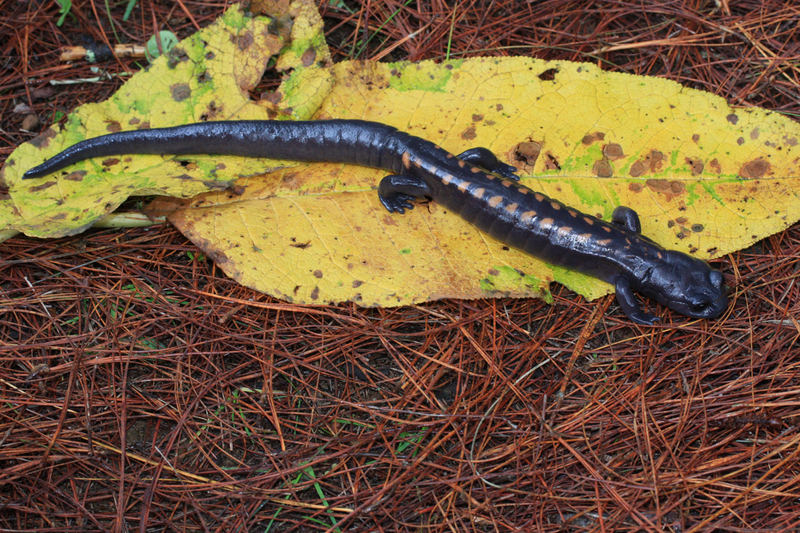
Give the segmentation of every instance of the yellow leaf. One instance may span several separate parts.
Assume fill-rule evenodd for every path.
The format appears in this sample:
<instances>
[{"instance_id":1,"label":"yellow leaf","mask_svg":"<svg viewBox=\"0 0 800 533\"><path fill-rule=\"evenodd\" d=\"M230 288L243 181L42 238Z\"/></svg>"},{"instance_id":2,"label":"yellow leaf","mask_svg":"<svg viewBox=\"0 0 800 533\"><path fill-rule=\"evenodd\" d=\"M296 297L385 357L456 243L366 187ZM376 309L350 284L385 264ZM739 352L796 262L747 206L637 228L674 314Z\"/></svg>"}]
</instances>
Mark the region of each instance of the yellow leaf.
<instances>
[{"instance_id":1,"label":"yellow leaf","mask_svg":"<svg viewBox=\"0 0 800 533\"><path fill-rule=\"evenodd\" d=\"M722 99L666 80L602 72L591 65L520 58L482 58L436 64L346 62L330 67L314 10L296 2L292 42L278 63L295 67L274 97L254 102L246 93L258 80L269 56L281 49L282 41L268 32L266 17L247 19L234 8L213 26L181 43L181 52L159 61L148 72L138 74L106 103L80 107L57 136L54 131L14 151L0 177L10 185L11 198L3 200L1 225L37 236L58 236L80 231L132 194L163 194L192 200L161 199L152 205L153 212L162 212L235 279L249 287L303 304L353 300L365 305L400 305L444 297L547 296L547 282L554 279L593 299L611 288L596 280L547 265L488 238L436 204L420 205L407 215L388 214L379 203L375 187L386 172L334 164L299 165L289 162L214 156L130 156L77 163L69 176L21 182L20 173L76 141L120 129L165 126L208 119L353 118L379 121L433 141L453 153L483 145L520 169L524 184L587 213L608 219L615 205L627 205L639 211L644 234L664 245L707 259L733 251L784 228L799 218L800 127L785 118L759 109L733 110Z\"/></svg>"},{"instance_id":2,"label":"yellow leaf","mask_svg":"<svg viewBox=\"0 0 800 533\"><path fill-rule=\"evenodd\" d=\"M315 118L358 118L383 122L430 140L455 153L482 145L523 169L523 184L607 221L615 205L628 205L639 211L644 233L664 245L704 258L721 256L787 227L800 217L798 168L800 128L782 116L757 109L731 110L721 98L665 80L606 73L589 65L518 58L486 58L447 63L391 64L342 63L335 66L333 88ZM405 215L388 215L373 190L385 172L340 165L308 165L236 182L243 196L208 194L197 199L203 208L178 208L169 219L205 251L234 279L258 290L302 304L353 300L365 305L401 305L445 297L547 296L547 282L554 279L591 299L612 291L608 284L559 268L554 268L490 239L435 204L424 205ZM168 202L159 204L160 210L169 210Z\"/></svg>"}]
</instances>

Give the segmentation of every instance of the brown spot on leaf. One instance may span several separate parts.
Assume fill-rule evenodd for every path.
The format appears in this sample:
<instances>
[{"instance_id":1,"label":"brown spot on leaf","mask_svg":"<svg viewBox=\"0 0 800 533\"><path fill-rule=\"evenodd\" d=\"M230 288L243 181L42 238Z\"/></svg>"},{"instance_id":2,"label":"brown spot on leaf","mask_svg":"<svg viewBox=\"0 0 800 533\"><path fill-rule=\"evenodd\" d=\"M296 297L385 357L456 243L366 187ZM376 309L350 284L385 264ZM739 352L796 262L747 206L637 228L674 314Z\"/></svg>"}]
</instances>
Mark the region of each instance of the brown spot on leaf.
<instances>
[{"instance_id":1,"label":"brown spot on leaf","mask_svg":"<svg viewBox=\"0 0 800 533\"><path fill-rule=\"evenodd\" d=\"M29 192L33 193L48 189L56 184L56 180L54 180L29 188Z\"/></svg>"},{"instance_id":2,"label":"brown spot on leaf","mask_svg":"<svg viewBox=\"0 0 800 533\"><path fill-rule=\"evenodd\" d=\"M746 142L745 141L743 137L739 137L738 139L737 137L737 143L738 145L742 145Z\"/></svg>"},{"instance_id":3,"label":"brown spot on leaf","mask_svg":"<svg viewBox=\"0 0 800 533\"><path fill-rule=\"evenodd\" d=\"M702 174L704 168L704 164L699 158L693 157L685 157L686 164L690 167L692 175L695 176Z\"/></svg>"},{"instance_id":4,"label":"brown spot on leaf","mask_svg":"<svg viewBox=\"0 0 800 533\"><path fill-rule=\"evenodd\" d=\"M317 51L313 48L309 47L301 56L301 61L304 67L309 67L313 65L316 60Z\"/></svg>"},{"instance_id":5,"label":"brown spot on leaf","mask_svg":"<svg viewBox=\"0 0 800 533\"><path fill-rule=\"evenodd\" d=\"M651 189L652 191L666 196L667 200L671 200L675 197L685 193L685 186L680 181L660 179L648 179L645 183L647 187Z\"/></svg>"},{"instance_id":6,"label":"brown spot on leaf","mask_svg":"<svg viewBox=\"0 0 800 533\"><path fill-rule=\"evenodd\" d=\"M641 176L646 173L647 169L643 161L639 161L634 162L629 171L629 175L633 177L637 177Z\"/></svg>"},{"instance_id":7,"label":"brown spot on leaf","mask_svg":"<svg viewBox=\"0 0 800 533\"><path fill-rule=\"evenodd\" d=\"M495 107L495 108L497 112L501 112L504 108L505 107L501 104L497 104Z\"/></svg>"},{"instance_id":8,"label":"brown spot on leaf","mask_svg":"<svg viewBox=\"0 0 800 533\"><path fill-rule=\"evenodd\" d=\"M544 71L538 75L539 79L543 81L553 81L558 70L557 68L551 68Z\"/></svg>"},{"instance_id":9,"label":"brown spot on leaf","mask_svg":"<svg viewBox=\"0 0 800 533\"><path fill-rule=\"evenodd\" d=\"M304 181L301 176L297 173L288 173L283 176L281 180L283 185L287 187L291 190L295 190L299 188L303 185Z\"/></svg>"},{"instance_id":10,"label":"brown spot on leaf","mask_svg":"<svg viewBox=\"0 0 800 533\"><path fill-rule=\"evenodd\" d=\"M173 69L180 63L188 61L189 59L188 55L184 49L180 46L176 46L167 52L166 57L167 55L168 60L167 62L168 68Z\"/></svg>"},{"instance_id":11,"label":"brown spot on leaf","mask_svg":"<svg viewBox=\"0 0 800 533\"><path fill-rule=\"evenodd\" d=\"M595 162L593 166L592 172L597 176L603 178L609 178L613 176L613 170L610 164L607 159L603 159Z\"/></svg>"},{"instance_id":12,"label":"brown spot on leaf","mask_svg":"<svg viewBox=\"0 0 800 533\"><path fill-rule=\"evenodd\" d=\"M28 142L37 148L46 148L49 144L50 139L52 139L57 134L51 127L44 132L40 135Z\"/></svg>"},{"instance_id":13,"label":"brown spot on leaf","mask_svg":"<svg viewBox=\"0 0 800 533\"><path fill-rule=\"evenodd\" d=\"M524 171L528 172L532 171L541 151L541 144L534 142L523 142L516 145L511 151L509 158L513 163Z\"/></svg>"},{"instance_id":14,"label":"brown spot on leaf","mask_svg":"<svg viewBox=\"0 0 800 533\"><path fill-rule=\"evenodd\" d=\"M770 171L770 167L769 163L760 157L756 159L745 163L741 168L739 172L740 176L746 179L754 179L761 178Z\"/></svg>"},{"instance_id":15,"label":"brown spot on leaf","mask_svg":"<svg viewBox=\"0 0 800 533\"><path fill-rule=\"evenodd\" d=\"M483 120L484 119L484 115L480 114L473 114L472 117L472 121L475 122L479 122Z\"/></svg>"},{"instance_id":16,"label":"brown spot on leaf","mask_svg":"<svg viewBox=\"0 0 800 533\"><path fill-rule=\"evenodd\" d=\"M661 152L656 150L652 150L645 158L645 162L649 168L652 173L657 173L661 171L666 160L666 156Z\"/></svg>"},{"instance_id":17,"label":"brown spot on leaf","mask_svg":"<svg viewBox=\"0 0 800 533\"><path fill-rule=\"evenodd\" d=\"M783 140L787 145L794 147L798 145L798 141L796 137L789 137L788 135L784 135Z\"/></svg>"},{"instance_id":18,"label":"brown spot on leaf","mask_svg":"<svg viewBox=\"0 0 800 533\"><path fill-rule=\"evenodd\" d=\"M315 301L319 298L319 287L317 287L315 286L310 295L311 299Z\"/></svg>"},{"instance_id":19,"label":"brown spot on leaf","mask_svg":"<svg viewBox=\"0 0 800 533\"><path fill-rule=\"evenodd\" d=\"M585 135L582 140L582 144L587 145L587 146L599 141L603 141L605 137L605 133L601 132L596 132Z\"/></svg>"},{"instance_id":20,"label":"brown spot on leaf","mask_svg":"<svg viewBox=\"0 0 800 533\"><path fill-rule=\"evenodd\" d=\"M313 272L313 276L319 279L323 277L323 275L322 271L318 270L316 270Z\"/></svg>"},{"instance_id":21,"label":"brown spot on leaf","mask_svg":"<svg viewBox=\"0 0 800 533\"><path fill-rule=\"evenodd\" d=\"M83 170L75 171L70 173L62 179L66 180L79 182L83 180L88 173L87 171Z\"/></svg>"},{"instance_id":22,"label":"brown spot on leaf","mask_svg":"<svg viewBox=\"0 0 800 533\"><path fill-rule=\"evenodd\" d=\"M628 187L630 191L635 192L637 193L642 191L645 187L640 183L630 183Z\"/></svg>"},{"instance_id":23,"label":"brown spot on leaf","mask_svg":"<svg viewBox=\"0 0 800 533\"><path fill-rule=\"evenodd\" d=\"M476 132L476 128L474 126L470 126L463 131L461 135L461 138L465 140L474 140L477 136Z\"/></svg>"},{"instance_id":24,"label":"brown spot on leaf","mask_svg":"<svg viewBox=\"0 0 800 533\"><path fill-rule=\"evenodd\" d=\"M254 42L254 37L251 31L246 31L239 34L235 37L235 43L239 50L244 51L251 46Z\"/></svg>"},{"instance_id":25,"label":"brown spot on leaf","mask_svg":"<svg viewBox=\"0 0 800 533\"><path fill-rule=\"evenodd\" d=\"M352 283L352 288L357 288L363 285L364 283L363 281L359 280L354 280ZM350 266L349 264L348 266Z\"/></svg>"},{"instance_id":26,"label":"brown spot on leaf","mask_svg":"<svg viewBox=\"0 0 800 533\"><path fill-rule=\"evenodd\" d=\"M553 154L548 151L545 155L545 159L544 161L546 170L561 170L561 166L557 159Z\"/></svg>"},{"instance_id":27,"label":"brown spot on leaf","mask_svg":"<svg viewBox=\"0 0 800 533\"><path fill-rule=\"evenodd\" d=\"M713 172L719 175L722 174L722 169L718 159L714 158L709 162L709 166Z\"/></svg>"},{"instance_id":28,"label":"brown spot on leaf","mask_svg":"<svg viewBox=\"0 0 800 533\"><path fill-rule=\"evenodd\" d=\"M109 167L117 164L120 162L120 158L109 158L102 161L102 165L106 167Z\"/></svg>"},{"instance_id":29,"label":"brown spot on leaf","mask_svg":"<svg viewBox=\"0 0 800 533\"><path fill-rule=\"evenodd\" d=\"M171 94L173 99L177 102L183 101L191 96L191 89L189 85L184 83L175 84L170 87Z\"/></svg>"},{"instance_id":30,"label":"brown spot on leaf","mask_svg":"<svg viewBox=\"0 0 800 533\"><path fill-rule=\"evenodd\" d=\"M691 226L691 230L696 233L702 232L704 229L704 225L700 224L694 224Z\"/></svg>"},{"instance_id":31,"label":"brown spot on leaf","mask_svg":"<svg viewBox=\"0 0 800 533\"><path fill-rule=\"evenodd\" d=\"M700 136L699 134L694 134L692 137L692 141L696 144L699 142Z\"/></svg>"},{"instance_id":32,"label":"brown spot on leaf","mask_svg":"<svg viewBox=\"0 0 800 533\"><path fill-rule=\"evenodd\" d=\"M732 113L726 116L726 118L728 122L734 125L738 124L738 117L736 114Z\"/></svg>"},{"instance_id":33,"label":"brown spot on leaf","mask_svg":"<svg viewBox=\"0 0 800 533\"><path fill-rule=\"evenodd\" d=\"M615 160L625 157L623 149L619 144L615 143L611 143L603 147L603 152L604 156L610 160Z\"/></svg>"},{"instance_id":34,"label":"brown spot on leaf","mask_svg":"<svg viewBox=\"0 0 800 533\"><path fill-rule=\"evenodd\" d=\"M214 120L218 115L220 110L215 101L211 101L206 107L206 109L200 116L200 120L205 121Z\"/></svg>"},{"instance_id":35,"label":"brown spot on leaf","mask_svg":"<svg viewBox=\"0 0 800 533\"><path fill-rule=\"evenodd\" d=\"M757 127L753 129L750 134L750 138L753 140L757 140L759 136L759 130Z\"/></svg>"}]
</instances>

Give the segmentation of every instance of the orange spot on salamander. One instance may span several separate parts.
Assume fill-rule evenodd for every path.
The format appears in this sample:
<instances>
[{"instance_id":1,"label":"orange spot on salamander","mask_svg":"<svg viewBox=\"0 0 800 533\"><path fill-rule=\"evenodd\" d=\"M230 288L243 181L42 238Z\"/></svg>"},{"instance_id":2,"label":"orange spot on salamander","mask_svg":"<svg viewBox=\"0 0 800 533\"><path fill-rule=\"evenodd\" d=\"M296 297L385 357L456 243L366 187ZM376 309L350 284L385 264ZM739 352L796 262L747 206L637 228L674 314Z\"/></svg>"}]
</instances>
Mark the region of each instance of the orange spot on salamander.
<instances>
[{"instance_id":1,"label":"orange spot on salamander","mask_svg":"<svg viewBox=\"0 0 800 533\"><path fill-rule=\"evenodd\" d=\"M443 176L442 180L444 184L449 184L454 178L454 176L450 174L445 174L447 175Z\"/></svg>"},{"instance_id":2,"label":"orange spot on salamander","mask_svg":"<svg viewBox=\"0 0 800 533\"><path fill-rule=\"evenodd\" d=\"M597 241L597 243L601 245L606 246L611 243L611 239L605 239Z\"/></svg>"},{"instance_id":3,"label":"orange spot on salamander","mask_svg":"<svg viewBox=\"0 0 800 533\"><path fill-rule=\"evenodd\" d=\"M540 202L544 201L544 195L540 194L541 193L536 193L535 195L535 199Z\"/></svg>"},{"instance_id":4,"label":"orange spot on salamander","mask_svg":"<svg viewBox=\"0 0 800 533\"><path fill-rule=\"evenodd\" d=\"M577 217L577 212L573 210L568 210L568 213L573 217Z\"/></svg>"},{"instance_id":5,"label":"orange spot on salamander","mask_svg":"<svg viewBox=\"0 0 800 533\"><path fill-rule=\"evenodd\" d=\"M480 169L476 167L472 167L470 170L472 171L470 172L477 173L482 171Z\"/></svg>"},{"instance_id":6,"label":"orange spot on salamander","mask_svg":"<svg viewBox=\"0 0 800 533\"><path fill-rule=\"evenodd\" d=\"M410 155L407 151L402 153L402 162L405 168L408 169L411 167Z\"/></svg>"},{"instance_id":7,"label":"orange spot on salamander","mask_svg":"<svg viewBox=\"0 0 800 533\"><path fill-rule=\"evenodd\" d=\"M602 226L602 229L607 232L610 233L611 233L611 228L608 226Z\"/></svg>"},{"instance_id":8,"label":"orange spot on salamander","mask_svg":"<svg viewBox=\"0 0 800 533\"><path fill-rule=\"evenodd\" d=\"M594 224L594 219L593 219L589 217L584 217L584 220L587 224L592 225Z\"/></svg>"},{"instance_id":9,"label":"orange spot on salamander","mask_svg":"<svg viewBox=\"0 0 800 533\"><path fill-rule=\"evenodd\" d=\"M551 202L551 205L554 210L560 210L561 206L561 205L556 202Z\"/></svg>"},{"instance_id":10,"label":"orange spot on salamander","mask_svg":"<svg viewBox=\"0 0 800 533\"><path fill-rule=\"evenodd\" d=\"M563 226L557 230L557 233L561 236L565 236L572 232L573 228L567 226Z\"/></svg>"},{"instance_id":11,"label":"orange spot on salamander","mask_svg":"<svg viewBox=\"0 0 800 533\"><path fill-rule=\"evenodd\" d=\"M483 188L476 188L472 193L473 196L478 199L482 198L483 194L485 193L485 189Z\"/></svg>"},{"instance_id":12,"label":"orange spot on salamander","mask_svg":"<svg viewBox=\"0 0 800 533\"><path fill-rule=\"evenodd\" d=\"M529 189L523 187L519 187L518 190L521 194L527 194L530 192Z\"/></svg>"},{"instance_id":13,"label":"orange spot on salamander","mask_svg":"<svg viewBox=\"0 0 800 533\"><path fill-rule=\"evenodd\" d=\"M529 211L525 212L521 215L520 220L523 222L528 222L536 216L536 211Z\"/></svg>"},{"instance_id":14,"label":"orange spot on salamander","mask_svg":"<svg viewBox=\"0 0 800 533\"><path fill-rule=\"evenodd\" d=\"M457 186L457 187L460 191L465 192L468 187L471 183L472 182L465 181L461 181Z\"/></svg>"},{"instance_id":15,"label":"orange spot on salamander","mask_svg":"<svg viewBox=\"0 0 800 533\"><path fill-rule=\"evenodd\" d=\"M500 196L495 196L491 198L490 198L489 202L488 202L491 207L496 207L502 202L503 198Z\"/></svg>"},{"instance_id":16,"label":"orange spot on salamander","mask_svg":"<svg viewBox=\"0 0 800 533\"><path fill-rule=\"evenodd\" d=\"M502 183L504 186L508 188L509 187L512 185L512 182L507 180L503 180Z\"/></svg>"},{"instance_id":17,"label":"orange spot on salamander","mask_svg":"<svg viewBox=\"0 0 800 533\"><path fill-rule=\"evenodd\" d=\"M464 168L465 166L465 162L461 160L459 160L458 163L459 167Z\"/></svg>"},{"instance_id":18,"label":"orange spot on salamander","mask_svg":"<svg viewBox=\"0 0 800 533\"><path fill-rule=\"evenodd\" d=\"M516 211L518 207L518 203L514 203L507 206L506 206L505 210L510 214L514 214Z\"/></svg>"},{"instance_id":19,"label":"orange spot on salamander","mask_svg":"<svg viewBox=\"0 0 800 533\"><path fill-rule=\"evenodd\" d=\"M541 220L540 224L545 227L549 227L553 225L554 221L554 219L550 218L546 218Z\"/></svg>"}]
</instances>

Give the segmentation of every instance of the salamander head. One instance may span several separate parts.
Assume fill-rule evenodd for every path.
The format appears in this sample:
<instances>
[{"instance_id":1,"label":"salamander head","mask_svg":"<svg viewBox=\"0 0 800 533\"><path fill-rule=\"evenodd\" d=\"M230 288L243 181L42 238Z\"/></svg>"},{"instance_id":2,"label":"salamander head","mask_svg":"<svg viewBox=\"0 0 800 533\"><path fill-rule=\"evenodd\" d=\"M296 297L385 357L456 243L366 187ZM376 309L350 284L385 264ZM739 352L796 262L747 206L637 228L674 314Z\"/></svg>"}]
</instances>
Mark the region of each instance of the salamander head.
<instances>
[{"instance_id":1,"label":"salamander head","mask_svg":"<svg viewBox=\"0 0 800 533\"><path fill-rule=\"evenodd\" d=\"M707 263L682 252L669 250L661 252L663 259L650 270L649 274L641 283L640 292L679 313L694 318L713 318L718 316L726 309L728 301L722 273L711 268Z\"/></svg>"}]
</instances>

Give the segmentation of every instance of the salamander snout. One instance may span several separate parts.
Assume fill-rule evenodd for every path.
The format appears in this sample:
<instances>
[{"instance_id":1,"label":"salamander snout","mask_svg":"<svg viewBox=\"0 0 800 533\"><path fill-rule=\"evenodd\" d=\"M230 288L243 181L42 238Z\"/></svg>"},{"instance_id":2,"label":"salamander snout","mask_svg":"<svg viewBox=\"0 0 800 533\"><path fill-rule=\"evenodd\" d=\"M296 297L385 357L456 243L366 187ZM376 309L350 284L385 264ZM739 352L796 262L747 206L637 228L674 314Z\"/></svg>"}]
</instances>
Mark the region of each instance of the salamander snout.
<instances>
[{"instance_id":1,"label":"salamander snout","mask_svg":"<svg viewBox=\"0 0 800 533\"><path fill-rule=\"evenodd\" d=\"M674 311L693 318L713 318L722 314L727 307L728 301L722 273L713 269L705 262L678 251L667 251L663 262L654 268L642 288L643 293L653 298Z\"/></svg>"}]
</instances>

